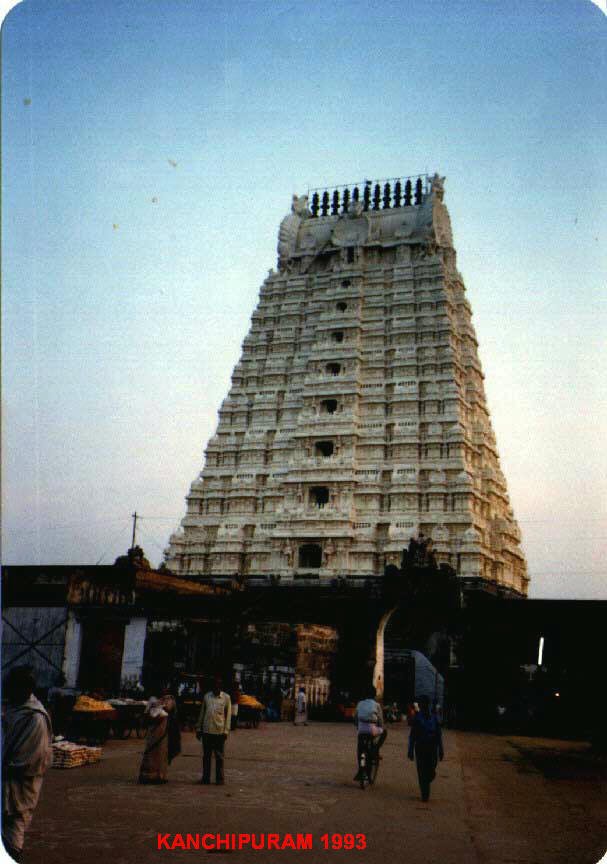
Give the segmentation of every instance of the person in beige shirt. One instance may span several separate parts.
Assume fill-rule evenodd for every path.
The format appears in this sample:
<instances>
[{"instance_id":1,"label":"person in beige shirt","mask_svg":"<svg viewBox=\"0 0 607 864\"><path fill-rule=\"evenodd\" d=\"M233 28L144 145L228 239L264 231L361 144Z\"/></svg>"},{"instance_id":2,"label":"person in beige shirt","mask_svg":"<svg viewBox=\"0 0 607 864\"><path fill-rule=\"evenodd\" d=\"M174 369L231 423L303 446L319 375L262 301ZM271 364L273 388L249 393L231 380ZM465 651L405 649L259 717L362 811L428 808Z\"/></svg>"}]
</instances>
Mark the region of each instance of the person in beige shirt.
<instances>
[{"instance_id":1,"label":"person in beige shirt","mask_svg":"<svg viewBox=\"0 0 607 864\"><path fill-rule=\"evenodd\" d=\"M47 711L34 694L35 680L30 666L16 666L9 671L4 682L3 695L8 702L3 724L2 759L2 839L6 850L15 861L20 861L26 832L31 822L39 797L44 775L52 762L52 727Z\"/></svg>"},{"instance_id":2,"label":"person in beige shirt","mask_svg":"<svg viewBox=\"0 0 607 864\"><path fill-rule=\"evenodd\" d=\"M223 785L225 781L224 774L224 748L231 724L231 700L229 695L221 689L222 680L220 675L215 675L213 689L205 694L196 727L196 737L202 741L202 778L200 782L206 785L210 783L211 765L212 756L215 756L216 785Z\"/></svg>"}]
</instances>

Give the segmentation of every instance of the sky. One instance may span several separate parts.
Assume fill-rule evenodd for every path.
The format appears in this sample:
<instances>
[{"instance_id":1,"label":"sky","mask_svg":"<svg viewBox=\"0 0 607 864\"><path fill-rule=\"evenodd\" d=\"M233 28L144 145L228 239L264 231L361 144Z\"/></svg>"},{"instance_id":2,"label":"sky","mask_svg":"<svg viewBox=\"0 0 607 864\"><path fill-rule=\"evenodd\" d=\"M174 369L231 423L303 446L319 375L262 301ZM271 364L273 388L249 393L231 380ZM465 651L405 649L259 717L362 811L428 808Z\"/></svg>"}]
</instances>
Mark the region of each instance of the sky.
<instances>
[{"instance_id":1,"label":"sky","mask_svg":"<svg viewBox=\"0 0 607 864\"><path fill-rule=\"evenodd\" d=\"M294 194L312 187L437 171L445 177L445 200L451 215L458 261L472 306L489 407L531 578L530 597L607 598L606 202L607 16L590 0L358 2L146 0L23 0L7 16L2 27L2 560L5 564L110 563L130 546L133 511L140 513L137 539L155 565L185 512L185 495L199 470L264 278L276 262L277 230Z\"/></svg>"}]
</instances>

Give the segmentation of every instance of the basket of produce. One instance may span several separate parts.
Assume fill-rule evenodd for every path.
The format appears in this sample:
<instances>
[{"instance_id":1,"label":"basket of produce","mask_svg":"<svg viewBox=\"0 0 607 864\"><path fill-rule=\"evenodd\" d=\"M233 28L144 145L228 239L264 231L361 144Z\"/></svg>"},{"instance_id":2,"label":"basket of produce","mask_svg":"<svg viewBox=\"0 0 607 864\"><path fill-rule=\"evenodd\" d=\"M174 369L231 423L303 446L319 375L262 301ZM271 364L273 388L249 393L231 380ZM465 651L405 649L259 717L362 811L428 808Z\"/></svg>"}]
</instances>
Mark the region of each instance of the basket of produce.
<instances>
[{"instance_id":1,"label":"basket of produce","mask_svg":"<svg viewBox=\"0 0 607 864\"><path fill-rule=\"evenodd\" d=\"M82 695L77 699L72 712L71 722L69 732L70 737L78 741L83 740L87 743L100 744L106 741L109 736L111 723L116 717L116 712L112 705L107 702Z\"/></svg>"},{"instance_id":2,"label":"basket of produce","mask_svg":"<svg viewBox=\"0 0 607 864\"><path fill-rule=\"evenodd\" d=\"M114 714L114 707L109 702L98 700L86 695L80 695L77 699L74 705L73 712L94 713L98 715L102 715L107 713Z\"/></svg>"},{"instance_id":3,"label":"basket of produce","mask_svg":"<svg viewBox=\"0 0 607 864\"><path fill-rule=\"evenodd\" d=\"M238 712L238 722L249 728L257 728L260 722L261 714L265 706L258 700L252 696L244 694L240 694L238 702L239 707Z\"/></svg>"}]
</instances>

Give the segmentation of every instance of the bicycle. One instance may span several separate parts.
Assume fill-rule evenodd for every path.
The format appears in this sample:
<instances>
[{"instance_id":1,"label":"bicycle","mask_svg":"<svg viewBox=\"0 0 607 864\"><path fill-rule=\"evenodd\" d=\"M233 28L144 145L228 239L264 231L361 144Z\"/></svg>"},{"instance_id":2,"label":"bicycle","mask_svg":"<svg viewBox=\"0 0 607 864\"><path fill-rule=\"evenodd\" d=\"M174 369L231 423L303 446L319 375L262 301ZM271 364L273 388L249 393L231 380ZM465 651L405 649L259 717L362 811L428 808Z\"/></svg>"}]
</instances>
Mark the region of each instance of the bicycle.
<instances>
[{"instance_id":1,"label":"bicycle","mask_svg":"<svg viewBox=\"0 0 607 864\"><path fill-rule=\"evenodd\" d=\"M360 752L358 777L360 788L364 790L367 785L373 785L376 779L379 767L380 757L374 735L364 733L359 736L359 742L362 746Z\"/></svg>"}]
</instances>

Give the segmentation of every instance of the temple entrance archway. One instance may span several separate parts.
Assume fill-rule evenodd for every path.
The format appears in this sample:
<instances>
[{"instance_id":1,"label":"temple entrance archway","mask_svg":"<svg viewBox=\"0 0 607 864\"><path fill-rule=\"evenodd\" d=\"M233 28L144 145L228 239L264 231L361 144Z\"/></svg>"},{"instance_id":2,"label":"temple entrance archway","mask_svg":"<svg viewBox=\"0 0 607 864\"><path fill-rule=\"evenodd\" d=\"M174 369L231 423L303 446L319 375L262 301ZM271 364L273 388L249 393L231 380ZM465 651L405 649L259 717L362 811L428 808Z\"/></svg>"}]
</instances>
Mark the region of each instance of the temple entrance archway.
<instances>
[{"instance_id":1,"label":"temple entrance archway","mask_svg":"<svg viewBox=\"0 0 607 864\"><path fill-rule=\"evenodd\" d=\"M396 702L401 708L425 695L435 702L443 703L444 684L451 660L451 636L459 602L459 590L454 572L450 568L422 567L405 560L403 569L387 566L384 581L384 607L373 630L371 647L372 653L372 679L378 698L387 703Z\"/></svg>"},{"instance_id":2,"label":"temple entrance archway","mask_svg":"<svg viewBox=\"0 0 607 864\"><path fill-rule=\"evenodd\" d=\"M450 658L450 641L444 623L424 614L425 610L413 607L400 606L390 617L384 630L384 699L386 703L397 703L401 708L425 695L433 702L443 703L445 676L448 670Z\"/></svg>"},{"instance_id":3,"label":"temple entrance archway","mask_svg":"<svg viewBox=\"0 0 607 864\"><path fill-rule=\"evenodd\" d=\"M426 695L434 702L443 702L444 676L449 660L449 640L445 632L426 630L426 623L404 606L395 606L383 614L378 625L375 640L373 682L378 700L388 703L395 702L402 708L422 695Z\"/></svg>"}]
</instances>

